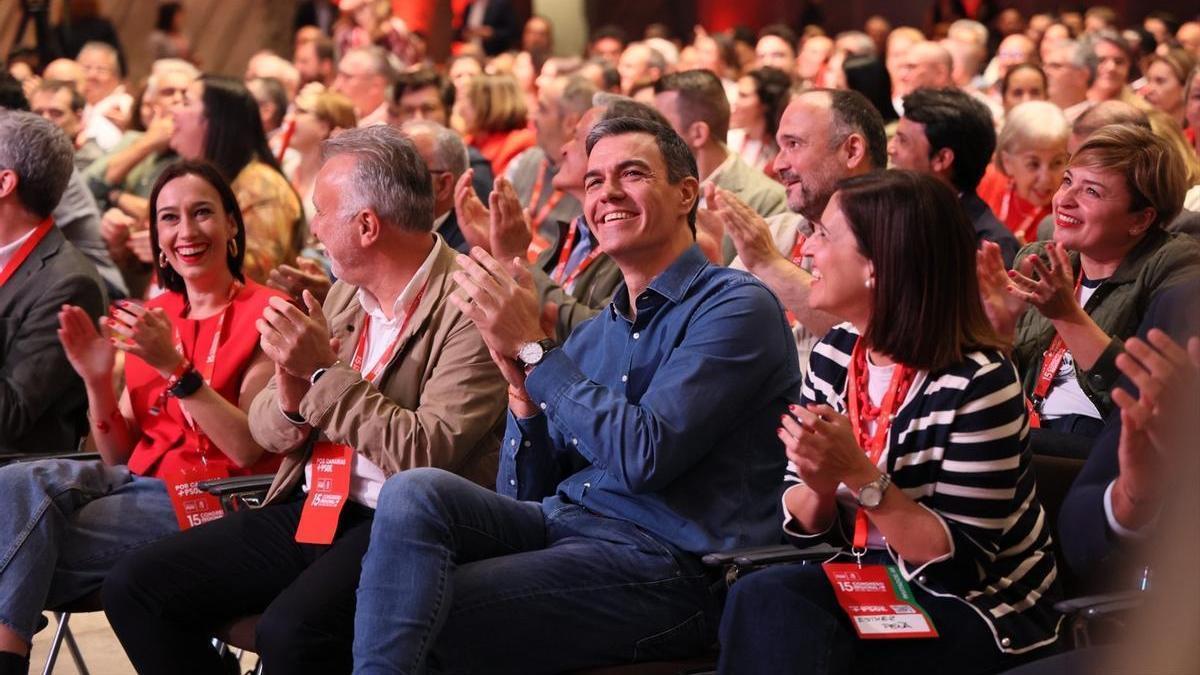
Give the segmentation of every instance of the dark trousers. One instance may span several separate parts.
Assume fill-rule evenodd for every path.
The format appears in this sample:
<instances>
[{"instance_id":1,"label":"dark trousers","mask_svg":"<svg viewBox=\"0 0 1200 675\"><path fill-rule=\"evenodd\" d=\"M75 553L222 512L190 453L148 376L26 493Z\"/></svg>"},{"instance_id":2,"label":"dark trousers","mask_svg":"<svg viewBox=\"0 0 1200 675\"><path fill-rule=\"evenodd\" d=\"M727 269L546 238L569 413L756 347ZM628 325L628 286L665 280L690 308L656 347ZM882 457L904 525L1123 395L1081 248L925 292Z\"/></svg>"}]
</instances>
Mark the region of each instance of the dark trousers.
<instances>
[{"instance_id":1,"label":"dark trousers","mask_svg":"<svg viewBox=\"0 0 1200 675\"><path fill-rule=\"evenodd\" d=\"M1104 420L1082 415L1066 415L1052 420L1041 420L1042 427L1038 429L1031 429L1029 439L1030 449L1034 454L1075 459L1086 459L1090 455L1093 443L1104 426Z\"/></svg>"},{"instance_id":2,"label":"dark trousers","mask_svg":"<svg viewBox=\"0 0 1200 675\"><path fill-rule=\"evenodd\" d=\"M219 628L240 617L262 613L256 629L256 649L270 674L350 672L356 589L375 511L351 502L344 508L333 544L324 546L295 543L294 537L304 501L299 500L236 513L149 545L124 558L106 579L103 589L104 608L110 622L138 673L225 673L209 639Z\"/></svg>"},{"instance_id":3,"label":"dark trousers","mask_svg":"<svg viewBox=\"0 0 1200 675\"><path fill-rule=\"evenodd\" d=\"M739 675L801 673L816 675L862 673L894 675L944 673L970 675L1000 672L1034 657L1015 657L1001 653L987 624L971 607L956 599L935 597L912 584L913 596L930 617L940 637L932 639L860 640L837 602L831 584L819 564L776 566L748 575L732 585L720 626L720 674Z\"/></svg>"}]
</instances>

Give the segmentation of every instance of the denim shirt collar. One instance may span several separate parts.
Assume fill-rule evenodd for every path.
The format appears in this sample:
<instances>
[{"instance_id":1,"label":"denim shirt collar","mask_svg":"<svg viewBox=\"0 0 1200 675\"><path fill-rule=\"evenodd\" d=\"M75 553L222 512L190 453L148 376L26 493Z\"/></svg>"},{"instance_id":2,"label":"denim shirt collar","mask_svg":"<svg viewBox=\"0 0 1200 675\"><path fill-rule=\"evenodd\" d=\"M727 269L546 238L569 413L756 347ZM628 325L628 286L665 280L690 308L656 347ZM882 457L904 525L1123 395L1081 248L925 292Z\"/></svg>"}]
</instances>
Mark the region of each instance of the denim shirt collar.
<instances>
[{"instance_id":1,"label":"denim shirt collar","mask_svg":"<svg viewBox=\"0 0 1200 675\"><path fill-rule=\"evenodd\" d=\"M647 289L674 303L680 302L687 294L690 288L709 263L697 244L694 244L687 249L661 273L651 281ZM616 288L611 306L613 312L621 316L629 316L629 301L627 284L623 281Z\"/></svg>"}]
</instances>

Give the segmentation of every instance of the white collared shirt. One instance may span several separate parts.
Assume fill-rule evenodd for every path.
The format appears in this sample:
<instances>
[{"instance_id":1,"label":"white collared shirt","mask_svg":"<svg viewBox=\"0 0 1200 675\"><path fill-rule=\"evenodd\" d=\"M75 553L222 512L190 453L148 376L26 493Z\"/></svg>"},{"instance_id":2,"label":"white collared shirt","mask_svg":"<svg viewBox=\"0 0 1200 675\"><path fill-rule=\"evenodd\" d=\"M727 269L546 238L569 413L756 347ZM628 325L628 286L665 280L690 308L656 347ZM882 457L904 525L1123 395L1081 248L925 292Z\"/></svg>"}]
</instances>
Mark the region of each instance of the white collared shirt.
<instances>
[{"instance_id":1,"label":"white collared shirt","mask_svg":"<svg viewBox=\"0 0 1200 675\"><path fill-rule=\"evenodd\" d=\"M123 86L118 86L113 92L93 105L86 106L82 114L82 121L84 129L84 138L94 140L103 151L109 152L119 143L123 136L122 130L106 117L106 113L115 110L119 111L122 116L129 116L132 107L133 99L125 90Z\"/></svg>"},{"instance_id":2,"label":"white collared shirt","mask_svg":"<svg viewBox=\"0 0 1200 675\"><path fill-rule=\"evenodd\" d=\"M19 249L33 234L37 228L30 230L19 238L8 244L0 247L0 270L3 270Z\"/></svg>"}]
</instances>

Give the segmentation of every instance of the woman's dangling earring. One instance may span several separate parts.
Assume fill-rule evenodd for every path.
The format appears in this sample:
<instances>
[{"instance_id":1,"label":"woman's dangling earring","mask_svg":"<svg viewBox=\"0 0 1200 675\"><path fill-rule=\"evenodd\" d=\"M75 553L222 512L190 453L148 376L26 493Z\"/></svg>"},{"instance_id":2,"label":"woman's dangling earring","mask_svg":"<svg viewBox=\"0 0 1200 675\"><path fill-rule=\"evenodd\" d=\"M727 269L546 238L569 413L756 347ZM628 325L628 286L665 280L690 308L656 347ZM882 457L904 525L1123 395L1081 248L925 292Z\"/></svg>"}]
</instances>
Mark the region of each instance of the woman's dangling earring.
<instances>
[{"instance_id":1,"label":"woman's dangling earring","mask_svg":"<svg viewBox=\"0 0 1200 675\"><path fill-rule=\"evenodd\" d=\"M229 256L236 258L238 254L238 245L236 239L230 239L228 246Z\"/></svg>"},{"instance_id":2,"label":"woman's dangling earring","mask_svg":"<svg viewBox=\"0 0 1200 675\"><path fill-rule=\"evenodd\" d=\"M158 261L159 267L163 269L168 268L168 262L166 257L165 252L160 250Z\"/></svg>"},{"instance_id":3,"label":"woman's dangling earring","mask_svg":"<svg viewBox=\"0 0 1200 675\"><path fill-rule=\"evenodd\" d=\"M864 284L867 289L874 289L875 285L875 281L874 277L868 277Z\"/></svg>"}]
</instances>

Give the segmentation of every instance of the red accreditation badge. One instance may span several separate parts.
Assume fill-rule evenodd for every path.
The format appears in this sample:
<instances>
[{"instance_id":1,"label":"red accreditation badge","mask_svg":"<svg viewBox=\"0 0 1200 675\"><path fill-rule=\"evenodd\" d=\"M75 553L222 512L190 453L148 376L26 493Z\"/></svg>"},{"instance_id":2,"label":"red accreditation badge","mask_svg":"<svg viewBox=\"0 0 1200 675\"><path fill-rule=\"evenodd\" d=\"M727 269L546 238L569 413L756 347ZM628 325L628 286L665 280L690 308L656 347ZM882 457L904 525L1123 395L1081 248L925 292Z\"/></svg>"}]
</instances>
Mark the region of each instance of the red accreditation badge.
<instances>
[{"instance_id":1,"label":"red accreditation badge","mask_svg":"<svg viewBox=\"0 0 1200 675\"><path fill-rule=\"evenodd\" d=\"M849 617L859 637L865 639L933 638L938 636L929 617L917 603L910 589L895 565L860 565L856 563L824 563L823 568L831 583L839 604Z\"/></svg>"},{"instance_id":2,"label":"red accreditation badge","mask_svg":"<svg viewBox=\"0 0 1200 675\"><path fill-rule=\"evenodd\" d=\"M200 481L228 478L228 471L220 466L206 463L195 466L190 466L168 473L164 478L181 531L221 518L224 514L219 498L200 490L197 486Z\"/></svg>"},{"instance_id":3,"label":"red accreditation badge","mask_svg":"<svg viewBox=\"0 0 1200 675\"><path fill-rule=\"evenodd\" d=\"M312 470L310 487L295 537L298 543L327 545L333 542L340 514L349 496L352 460L354 453L353 447L346 445L323 442L315 444L310 463Z\"/></svg>"}]
</instances>

